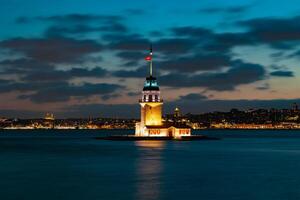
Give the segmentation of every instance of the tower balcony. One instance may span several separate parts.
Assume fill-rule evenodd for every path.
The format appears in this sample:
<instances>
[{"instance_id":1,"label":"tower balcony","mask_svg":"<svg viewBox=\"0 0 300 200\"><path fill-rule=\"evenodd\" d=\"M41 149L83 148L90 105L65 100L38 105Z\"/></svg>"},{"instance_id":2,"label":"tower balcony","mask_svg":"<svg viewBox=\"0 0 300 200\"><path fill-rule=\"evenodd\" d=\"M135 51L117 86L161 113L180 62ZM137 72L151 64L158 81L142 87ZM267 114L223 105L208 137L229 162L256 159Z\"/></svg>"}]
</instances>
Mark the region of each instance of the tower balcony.
<instances>
[{"instance_id":1,"label":"tower balcony","mask_svg":"<svg viewBox=\"0 0 300 200\"><path fill-rule=\"evenodd\" d=\"M163 99L151 99L153 100L145 99L139 99L139 103L153 103L151 102L156 103L163 103Z\"/></svg>"}]
</instances>

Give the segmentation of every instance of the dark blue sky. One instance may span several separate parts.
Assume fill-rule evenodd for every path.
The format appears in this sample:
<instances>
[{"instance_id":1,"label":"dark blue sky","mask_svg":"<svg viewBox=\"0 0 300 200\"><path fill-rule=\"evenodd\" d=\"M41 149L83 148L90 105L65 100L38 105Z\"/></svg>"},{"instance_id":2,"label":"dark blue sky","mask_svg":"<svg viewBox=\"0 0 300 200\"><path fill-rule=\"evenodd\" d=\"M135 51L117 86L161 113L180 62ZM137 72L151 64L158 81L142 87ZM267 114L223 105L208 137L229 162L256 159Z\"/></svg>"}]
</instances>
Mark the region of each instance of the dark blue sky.
<instances>
[{"instance_id":1,"label":"dark blue sky","mask_svg":"<svg viewBox=\"0 0 300 200\"><path fill-rule=\"evenodd\" d=\"M234 0L173 1L107 0L62 0L58 1L34 0L1 0L0 15L0 36L0 115L22 117L40 117L46 112L53 112L59 117L97 116L136 117L139 111L137 103L148 68L144 60L149 44L153 42L154 54L154 72L158 79L165 102L165 112L170 112L177 104L185 112L199 113L217 110L228 110L234 107L242 109L266 107L288 107L293 102L299 102L299 91L300 25L300 3L296 0L280 1Z\"/></svg>"}]
</instances>

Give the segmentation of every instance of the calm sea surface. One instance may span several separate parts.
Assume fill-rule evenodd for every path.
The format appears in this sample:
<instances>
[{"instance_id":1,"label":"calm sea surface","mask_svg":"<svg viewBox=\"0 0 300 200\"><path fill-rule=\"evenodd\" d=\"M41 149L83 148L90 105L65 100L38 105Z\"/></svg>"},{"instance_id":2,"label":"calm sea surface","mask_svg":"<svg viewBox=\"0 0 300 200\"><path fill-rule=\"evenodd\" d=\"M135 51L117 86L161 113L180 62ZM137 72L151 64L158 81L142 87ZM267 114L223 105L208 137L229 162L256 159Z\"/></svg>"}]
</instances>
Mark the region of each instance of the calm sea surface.
<instances>
[{"instance_id":1,"label":"calm sea surface","mask_svg":"<svg viewBox=\"0 0 300 200\"><path fill-rule=\"evenodd\" d=\"M197 131L193 133L222 137L222 140L208 141L187 141L183 142L173 141L137 141L107 141L95 140L94 137L109 134L131 133L134 131L89 131L85 130L61 131L54 130L48 131L1 131L0 132L0 200L7 200L13 199L20 200L73 200L82 199L94 200L109 199L120 200L125 199L132 200L162 199L179 200L189 199L206 200L300 200L300 131Z\"/></svg>"}]
</instances>

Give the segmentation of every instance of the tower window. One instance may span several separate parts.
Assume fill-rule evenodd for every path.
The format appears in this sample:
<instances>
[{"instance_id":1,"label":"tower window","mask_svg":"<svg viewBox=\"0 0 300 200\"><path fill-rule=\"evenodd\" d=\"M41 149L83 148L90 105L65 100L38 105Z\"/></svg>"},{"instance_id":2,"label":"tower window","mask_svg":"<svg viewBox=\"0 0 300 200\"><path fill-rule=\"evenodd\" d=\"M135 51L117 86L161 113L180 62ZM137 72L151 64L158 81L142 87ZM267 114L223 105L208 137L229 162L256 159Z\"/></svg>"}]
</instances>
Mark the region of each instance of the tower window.
<instances>
[{"instance_id":1,"label":"tower window","mask_svg":"<svg viewBox=\"0 0 300 200\"><path fill-rule=\"evenodd\" d=\"M155 95L155 101L158 101L158 95Z\"/></svg>"},{"instance_id":2,"label":"tower window","mask_svg":"<svg viewBox=\"0 0 300 200\"><path fill-rule=\"evenodd\" d=\"M152 102L152 95L149 95L149 102Z\"/></svg>"}]
</instances>

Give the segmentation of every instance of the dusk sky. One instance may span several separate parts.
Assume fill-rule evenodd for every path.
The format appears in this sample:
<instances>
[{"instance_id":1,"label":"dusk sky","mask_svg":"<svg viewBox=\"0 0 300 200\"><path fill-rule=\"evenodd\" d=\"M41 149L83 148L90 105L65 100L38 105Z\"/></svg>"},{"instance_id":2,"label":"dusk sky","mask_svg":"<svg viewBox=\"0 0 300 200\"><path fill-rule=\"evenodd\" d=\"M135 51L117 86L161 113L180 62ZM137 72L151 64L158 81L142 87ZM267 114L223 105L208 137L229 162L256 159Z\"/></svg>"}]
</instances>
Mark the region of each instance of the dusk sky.
<instances>
[{"instance_id":1,"label":"dusk sky","mask_svg":"<svg viewBox=\"0 0 300 200\"><path fill-rule=\"evenodd\" d=\"M247 0L204 0L200 1L190 0L151 0L147 1L135 0L58 0L0 0L0 26L0 116L25 118L42 117L47 112L53 112L58 118L73 117L139 117L139 101L144 80L148 73L148 64L143 58L148 54L149 44L153 44L154 57L153 61L154 73L158 80L164 102L164 113L172 112L175 106L179 106L183 113L200 113L212 111L227 111L233 108L243 109L256 108L289 108L294 101L300 104L300 7L299 0L280 1L276 0L253 1Z\"/></svg>"}]
</instances>

